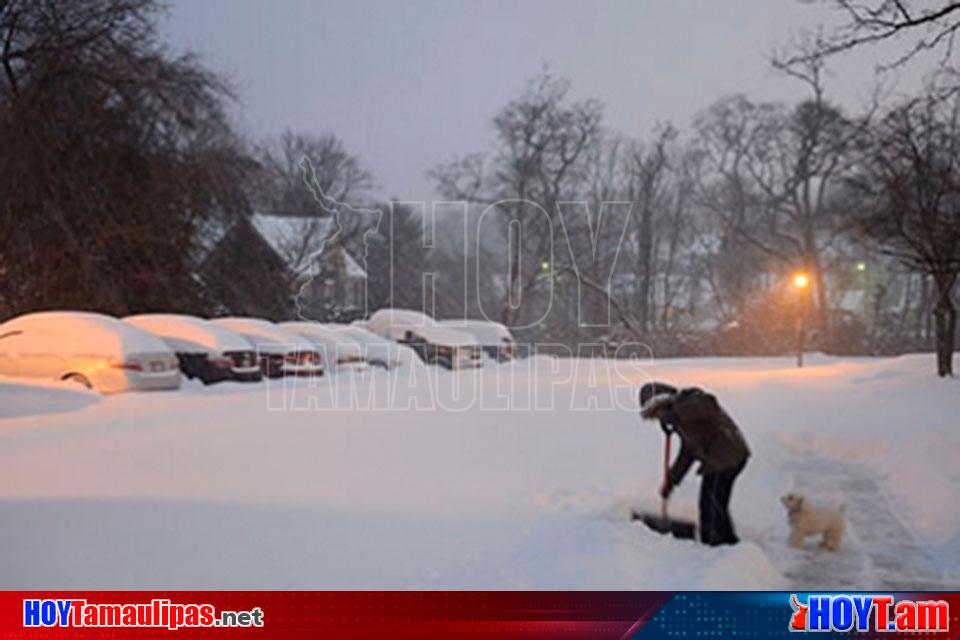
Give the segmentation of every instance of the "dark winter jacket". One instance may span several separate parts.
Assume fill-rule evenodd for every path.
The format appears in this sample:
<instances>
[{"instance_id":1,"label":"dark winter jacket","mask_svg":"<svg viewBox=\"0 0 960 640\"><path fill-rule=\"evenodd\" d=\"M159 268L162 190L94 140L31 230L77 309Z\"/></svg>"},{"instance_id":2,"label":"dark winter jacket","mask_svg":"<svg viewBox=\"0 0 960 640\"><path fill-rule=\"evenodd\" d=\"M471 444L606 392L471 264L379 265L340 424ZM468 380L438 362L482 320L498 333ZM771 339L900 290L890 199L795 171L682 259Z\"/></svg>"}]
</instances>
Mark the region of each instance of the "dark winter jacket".
<instances>
[{"instance_id":1,"label":"dark winter jacket","mask_svg":"<svg viewBox=\"0 0 960 640\"><path fill-rule=\"evenodd\" d=\"M750 455L750 450L741 432L731 417L722 409L714 396L697 388L688 388L672 394L668 393L656 395L643 404L641 415L645 418L659 417L661 423L677 433L681 441L680 453L670 470L670 481L673 486L680 483L695 460L701 463L698 473L707 474L734 468L743 463Z\"/></svg>"}]
</instances>

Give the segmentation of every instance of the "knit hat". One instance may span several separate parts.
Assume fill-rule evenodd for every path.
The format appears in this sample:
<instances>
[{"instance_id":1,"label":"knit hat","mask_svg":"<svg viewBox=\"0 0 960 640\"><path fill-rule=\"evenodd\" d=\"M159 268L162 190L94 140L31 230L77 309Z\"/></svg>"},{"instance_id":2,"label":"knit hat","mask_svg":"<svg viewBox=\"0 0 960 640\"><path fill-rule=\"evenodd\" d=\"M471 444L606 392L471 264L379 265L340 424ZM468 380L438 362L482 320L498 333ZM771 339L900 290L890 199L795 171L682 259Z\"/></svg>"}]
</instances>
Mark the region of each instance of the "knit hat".
<instances>
[{"instance_id":1,"label":"knit hat","mask_svg":"<svg viewBox=\"0 0 960 640\"><path fill-rule=\"evenodd\" d=\"M678 390L674 387L665 383L655 382L644 384L640 391L639 397L641 412L641 417L645 419L652 419L656 417L660 409L672 401Z\"/></svg>"}]
</instances>

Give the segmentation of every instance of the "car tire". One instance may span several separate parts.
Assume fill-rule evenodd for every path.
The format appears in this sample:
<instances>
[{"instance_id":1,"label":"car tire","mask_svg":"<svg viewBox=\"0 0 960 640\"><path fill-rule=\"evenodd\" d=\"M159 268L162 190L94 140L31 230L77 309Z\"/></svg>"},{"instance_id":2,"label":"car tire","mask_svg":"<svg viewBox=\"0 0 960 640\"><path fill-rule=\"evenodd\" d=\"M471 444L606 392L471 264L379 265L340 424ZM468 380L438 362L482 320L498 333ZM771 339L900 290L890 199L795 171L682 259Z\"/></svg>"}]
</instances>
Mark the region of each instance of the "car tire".
<instances>
[{"instance_id":1,"label":"car tire","mask_svg":"<svg viewBox=\"0 0 960 640\"><path fill-rule=\"evenodd\" d=\"M62 377L63 380L73 382L79 384L87 389L93 389L93 386L87 377L81 374L77 373L69 373Z\"/></svg>"}]
</instances>

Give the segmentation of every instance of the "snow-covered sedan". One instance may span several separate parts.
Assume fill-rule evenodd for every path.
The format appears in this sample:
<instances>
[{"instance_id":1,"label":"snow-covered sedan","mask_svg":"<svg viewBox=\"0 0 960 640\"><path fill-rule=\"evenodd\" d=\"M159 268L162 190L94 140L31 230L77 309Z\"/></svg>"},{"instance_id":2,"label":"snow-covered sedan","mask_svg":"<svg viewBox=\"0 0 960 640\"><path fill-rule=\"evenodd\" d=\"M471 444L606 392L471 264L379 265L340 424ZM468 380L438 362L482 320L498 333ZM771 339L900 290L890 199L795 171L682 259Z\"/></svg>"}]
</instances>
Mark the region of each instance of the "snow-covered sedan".
<instances>
[{"instance_id":1,"label":"snow-covered sedan","mask_svg":"<svg viewBox=\"0 0 960 640\"><path fill-rule=\"evenodd\" d=\"M129 390L160 390L175 389L180 386L181 378L177 359L165 343L149 332L109 316L88 312L48 311L23 315L0 325L0 374L27 377L68 380L104 393L111 393Z\"/></svg>"},{"instance_id":2,"label":"snow-covered sedan","mask_svg":"<svg viewBox=\"0 0 960 640\"><path fill-rule=\"evenodd\" d=\"M312 343L301 336L266 320L246 317L227 317L209 320L213 323L241 335L251 344L258 354L261 371L269 378L276 378L286 376L318 376L323 374L324 370L322 359L320 354Z\"/></svg>"},{"instance_id":3,"label":"snow-covered sedan","mask_svg":"<svg viewBox=\"0 0 960 640\"><path fill-rule=\"evenodd\" d=\"M298 334L315 345L321 353L324 362L328 370L340 372L365 372L370 368L364 358L363 351L360 345L345 333L332 330L325 325L317 322L303 321L279 322L281 327Z\"/></svg>"},{"instance_id":4,"label":"snow-covered sedan","mask_svg":"<svg viewBox=\"0 0 960 640\"><path fill-rule=\"evenodd\" d=\"M357 324L345 325L338 325L328 324L327 327L333 331L342 332L358 344L362 350L364 360L371 365L388 369L405 368L421 364L421 360L415 351L406 345L392 341L374 333Z\"/></svg>"},{"instance_id":5,"label":"snow-covered sedan","mask_svg":"<svg viewBox=\"0 0 960 640\"><path fill-rule=\"evenodd\" d=\"M227 380L255 382L261 380L262 375L253 346L240 335L221 326L197 317L174 314L141 314L127 317L124 321L147 331L161 339L176 354L182 373L189 378L197 378L206 385Z\"/></svg>"},{"instance_id":6,"label":"snow-covered sedan","mask_svg":"<svg viewBox=\"0 0 960 640\"><path fill-rule=\"evenodd\" d=\"M439 325L433 318L421 313L409 310L384 309L373 313L367 323L367 328L374 333L410 346L427 364L438 364L449 369L477 368L483 366L482 350L479 342L472 335Z\"/></svg>"},{"instance_id":7,"label":"snow-covered sedan","mask_svg":"<svg viewBox=\"0 0 960 640\"><path fill-rule=\"evenodd\" d=\"M500 323L484 320L462 320L458 319L438 321L441 325L472 335L480 344L484 352L491 358L499 362L512 360L516 355L516 343L513 336L507 327Z\"/></svg>"}]
</instances>

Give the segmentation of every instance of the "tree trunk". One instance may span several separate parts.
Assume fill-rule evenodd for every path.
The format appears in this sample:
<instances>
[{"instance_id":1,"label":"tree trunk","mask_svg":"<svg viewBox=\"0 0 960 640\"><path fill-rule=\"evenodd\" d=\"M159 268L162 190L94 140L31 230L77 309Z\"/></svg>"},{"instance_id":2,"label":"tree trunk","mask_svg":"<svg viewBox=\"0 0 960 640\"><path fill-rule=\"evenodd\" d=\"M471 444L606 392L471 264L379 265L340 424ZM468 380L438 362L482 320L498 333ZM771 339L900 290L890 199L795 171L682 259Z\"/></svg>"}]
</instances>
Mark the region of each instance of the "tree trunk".
<instances>
[{"instance_id":1,"label":"tree trunk","mask_svg":"<svg viewBox=\"0 0 960 640\"><path fill-rule=\"evenodd\" d=\"M806 263L812 272L812 278L815 290L816 302L816 325L820 333L820 345L829 344L830 340L830 320L829 299L826 280L820 260L818 251L811 240L806 257Z\"/></svg>"},{"instance_id":2,"label":"tree trunk","mask_svg":"<svg viewBox=\"0 0 960 640\"><path fill-rule=\"evenodd\" d=\"M937 278L938 298L934 310L936 338L937 372L940 377L953 376L953 356L955 345L957 314L952 297L952 291L956 278L956 273L950 277Z\"/></svg>"},{"instance_id":3,"label":"tree trunk","mask_svg":"<svg viewBox=\"0 0 960 640\"><path fill-rule=\"evenodd\" d=\"M638 265L640 273L640 278L638 294L638 315L640 331L646 336L650 325L653 270L654 245L653 238L653 212L649 206L644 206L640 220Z\"/></svg>"}]
</instances>

